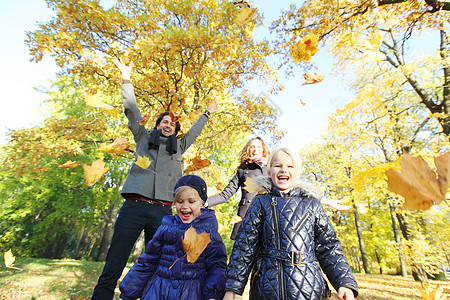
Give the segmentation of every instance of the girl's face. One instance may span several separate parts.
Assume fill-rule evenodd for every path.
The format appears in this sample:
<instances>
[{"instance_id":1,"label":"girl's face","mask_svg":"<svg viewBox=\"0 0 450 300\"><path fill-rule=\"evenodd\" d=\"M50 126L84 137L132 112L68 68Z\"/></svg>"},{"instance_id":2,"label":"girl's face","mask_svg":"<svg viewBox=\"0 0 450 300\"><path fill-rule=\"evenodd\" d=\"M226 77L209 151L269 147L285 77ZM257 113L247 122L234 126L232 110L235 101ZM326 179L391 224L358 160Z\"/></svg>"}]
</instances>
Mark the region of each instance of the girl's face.
<instances>
[{"instance_id":1,"label":"girl's face","mask_svg":"<svg viewBox=\"0 0 450 300\"><path fill-rule=\"evenodd\" d=\"M294 165L292 157L288 154L282 151L278 151L274 156L272 160L272 165L269 171L272 182L276 188L284 192L288 192L294 188L296 180L297 180L300 174L300 170Z\"/></svg>"},{"instance_id":2,"label":"girl's face","mask_svg":"<svg viewBox=\"0 0 450 300\"><path fill-rule=\"evenodd\" d=\"M201 199L195 195L194 191L188 189L181 194L179 198L175 199L175 203L176 211L178 215L183 223L190 223L194 220L201 215L201 211L202 203Z\"/></svg>"},{"instance_id":3,"label":"girl's face","mask_svg":"<svg viewBox=\"0 0 450 300\"><path fill-rule=\"evenodd\" d=\"M258 139L254 139L256 140L251 141L248 147L248 156L250 161L254 161L253 160L262 158L263 152L263 147L261 141Z\"/></svg>"}]
</instances>

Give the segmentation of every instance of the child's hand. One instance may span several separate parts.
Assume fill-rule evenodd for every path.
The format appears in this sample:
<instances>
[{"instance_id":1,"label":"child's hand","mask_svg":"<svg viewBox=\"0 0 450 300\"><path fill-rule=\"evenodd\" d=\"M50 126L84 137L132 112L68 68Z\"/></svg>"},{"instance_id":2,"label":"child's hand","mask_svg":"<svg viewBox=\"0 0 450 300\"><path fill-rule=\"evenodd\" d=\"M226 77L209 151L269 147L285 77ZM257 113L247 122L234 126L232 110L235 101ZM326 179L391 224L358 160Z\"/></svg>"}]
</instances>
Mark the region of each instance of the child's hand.
<instances>
[{"instance_id":1,"label":"child's hand","mask_svg":"<svg viewBox=\"0 0 450 300\"><path fill-rule=\"evenodd\" d=\"M354 300L354 294L352 290L346 287L340 287L338 290L338 291L337 295L339 299L350 300Z\"/></svg>"}]
</instances>

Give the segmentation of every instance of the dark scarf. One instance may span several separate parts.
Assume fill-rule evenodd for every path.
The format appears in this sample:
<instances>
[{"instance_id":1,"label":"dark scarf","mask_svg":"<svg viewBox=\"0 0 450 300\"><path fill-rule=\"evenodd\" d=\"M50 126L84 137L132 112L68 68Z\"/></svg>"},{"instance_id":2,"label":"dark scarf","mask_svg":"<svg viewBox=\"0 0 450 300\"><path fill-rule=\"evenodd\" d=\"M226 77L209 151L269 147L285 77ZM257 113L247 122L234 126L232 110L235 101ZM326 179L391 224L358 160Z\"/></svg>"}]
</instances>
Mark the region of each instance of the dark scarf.
<instances>
[{"instance_id":1,"label":"dark scarf","mask_svg":"<svg viewBox=\"0 0 450 300\"><path fill-rule=\"evenodd\" d=\"M159 130L155 130L151 131L149 141L148 143L149 149L158 149L160 144L160 137L162 136L166 137L162 134L162 129L157 129ZM177 139L175 134L171 135L172 136L167 137L166 148L170 155L176 154L177 152Z\"/></svg>"}]
</instances>

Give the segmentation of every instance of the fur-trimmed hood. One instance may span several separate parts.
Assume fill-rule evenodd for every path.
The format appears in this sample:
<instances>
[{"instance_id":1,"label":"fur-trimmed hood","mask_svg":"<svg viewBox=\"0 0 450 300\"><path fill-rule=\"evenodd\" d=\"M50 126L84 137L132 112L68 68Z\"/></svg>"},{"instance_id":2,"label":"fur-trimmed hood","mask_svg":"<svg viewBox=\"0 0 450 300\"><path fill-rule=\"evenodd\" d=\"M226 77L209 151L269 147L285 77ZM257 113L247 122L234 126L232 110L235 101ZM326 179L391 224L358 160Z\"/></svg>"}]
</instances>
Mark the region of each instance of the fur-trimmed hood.
<instances>
[{"instance_id":1,"label":"fur-trimmed hood","mask_svg":"<svg viewBox=\"0 0 450 300\"><path fill-rule=\"evenodd\" d=\"M303 196L315 198L320 201L323 197L323 194L317 189L315 185L311 184L311 183L298 180L295 184L294 188L298 190L298 194L305 195ZM253 183L255 189L261 192L265 193L269 193L274 191L274 190L278 191L273 185L271 179L266 176L259 176L254 179Z\"/></svg>"}]
</instances>

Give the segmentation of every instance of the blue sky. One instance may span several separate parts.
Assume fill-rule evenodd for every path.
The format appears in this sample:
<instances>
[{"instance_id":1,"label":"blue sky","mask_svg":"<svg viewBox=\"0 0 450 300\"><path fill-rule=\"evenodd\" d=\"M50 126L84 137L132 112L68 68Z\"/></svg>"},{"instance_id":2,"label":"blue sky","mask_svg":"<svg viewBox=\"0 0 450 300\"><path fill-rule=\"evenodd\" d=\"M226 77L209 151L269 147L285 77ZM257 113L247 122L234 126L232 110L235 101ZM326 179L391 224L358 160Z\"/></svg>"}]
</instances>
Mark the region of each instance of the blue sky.
<instances>
[{"instance_id":1,"label":"blue sky","mask_svg":"<svg viewBox=\"0 0 450 300\"><path fill-rule=\"evenodd\" d=\"M0 1L0 38L2 42L0 46L0 62L2 69L0 80L3 108L0 113L0 143L5 142L7 129L19 129L38 124L44 114L40 107L45 96L34 89L40 86L47 86L54 77L58 69L49 57L38 63L28 61L30 57L25 41L26 37L25 31L32 31L36 29L38 22L46 22L54 15L44 0ZM286 86L285 90L275 96L271 96L271 100L280 110L279 128L287 132L285 137L281 144L297 150L313 141L318 140L328 117L336 108L341 106L351 99L342 79L330 75L332 59L324 50L320 50L312 60L320 63L318 71L325 76L325 80L317 84L303 86L303 72L292 78L281 78L281 82ZM277 17L281 9L288 9L290 4L295 0L278 0L276 8L273 1L253 1L257 7L266 17L265 26L269 26L271 21ZM265 91L264 86L252 86L252 91L256 96ZM260 28L257 35L267 35L268 31ZM103 0L102 3L111 3L111 0ZM300 99L305 103L305 107L301 104Z\"/></svg>"}]
</instances>

